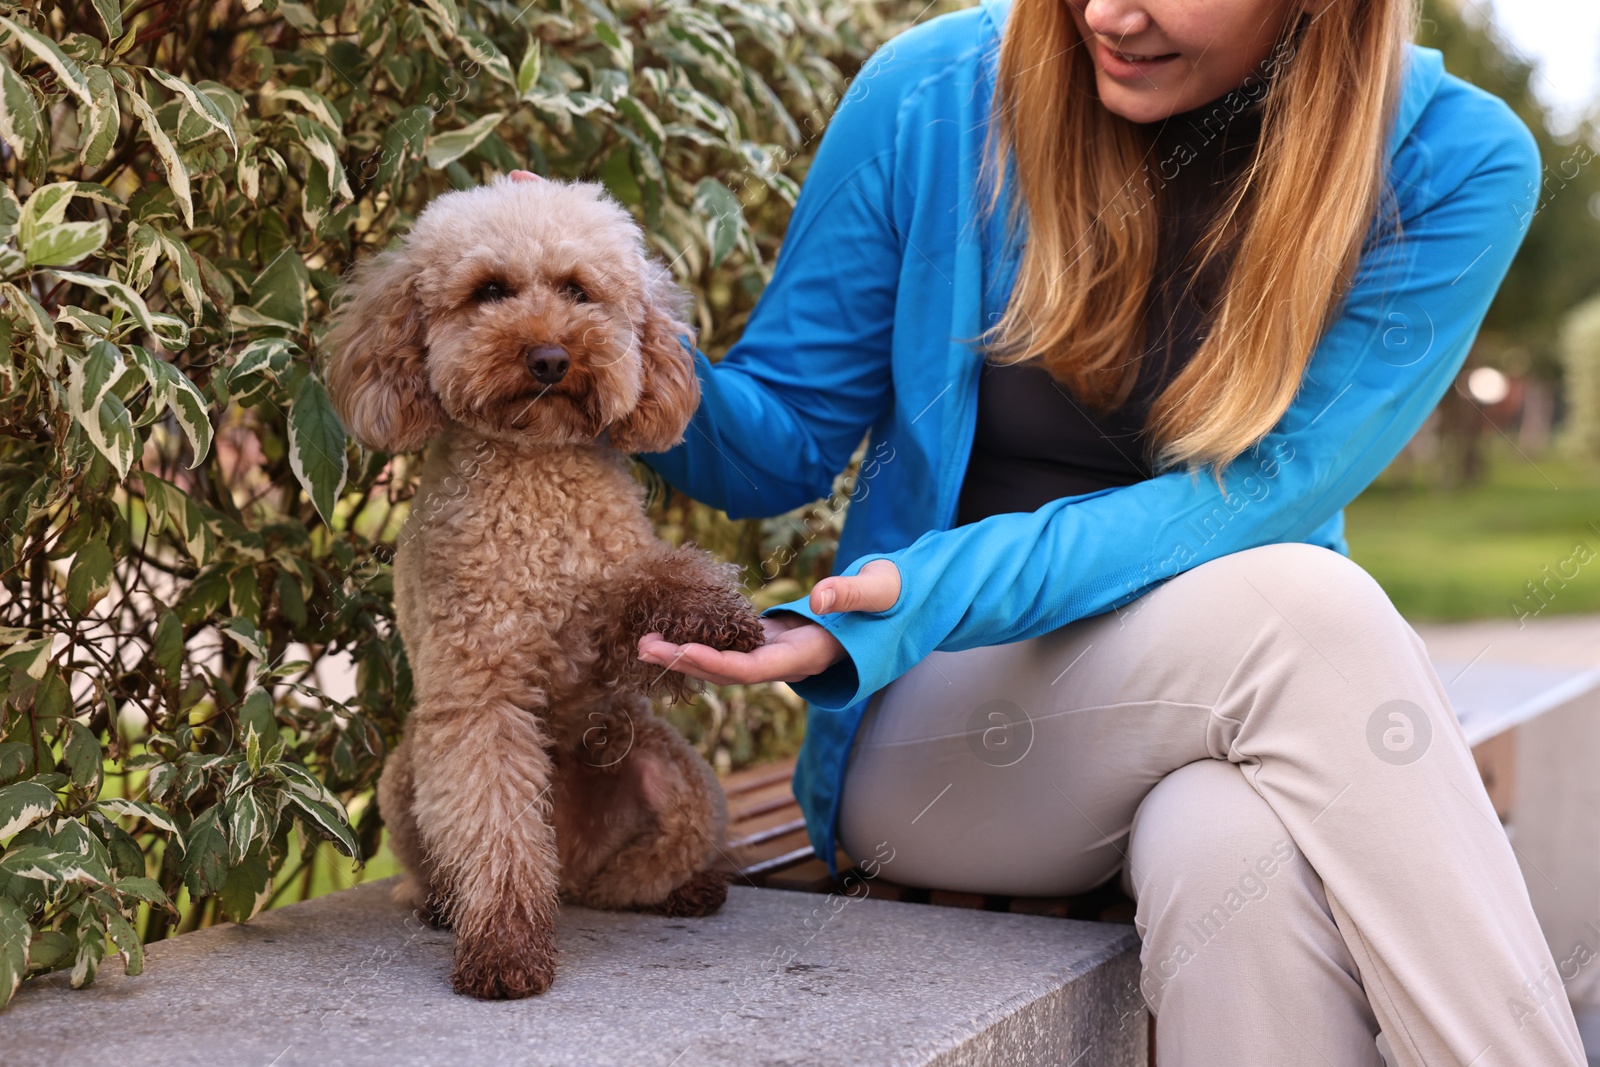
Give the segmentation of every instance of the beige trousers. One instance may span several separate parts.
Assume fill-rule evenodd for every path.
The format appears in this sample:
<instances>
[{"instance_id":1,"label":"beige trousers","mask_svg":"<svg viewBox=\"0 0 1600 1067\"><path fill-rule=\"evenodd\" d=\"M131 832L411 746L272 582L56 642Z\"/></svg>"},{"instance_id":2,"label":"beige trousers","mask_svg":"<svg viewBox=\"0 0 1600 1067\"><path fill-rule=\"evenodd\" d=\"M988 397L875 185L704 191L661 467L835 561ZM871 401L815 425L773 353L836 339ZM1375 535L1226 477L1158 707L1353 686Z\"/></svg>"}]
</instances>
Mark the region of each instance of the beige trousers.
<instances>
[{"instance_id":1,"label":"beige trousers","mask_svg":"<svg viewBox=\"0 0 1600 1067\"><path fill-rule=\"evenodd\" d=\"M1119 875L1136 900L1144 999L1155 1015L1162 1067L1381 1067L1380 1040L1393 1067L1582 1067L1579 1035L1514 857L1423 645L1374 581L1351 561L1326 549L1287 543L1241 552L1194 568L1124 608L1027 641L930 656L874 698L850 758L842 795L840 842L852 856L891 855L882 876L909 885L1012 896L1080 893Z\"/></svg>"}]
</instances>

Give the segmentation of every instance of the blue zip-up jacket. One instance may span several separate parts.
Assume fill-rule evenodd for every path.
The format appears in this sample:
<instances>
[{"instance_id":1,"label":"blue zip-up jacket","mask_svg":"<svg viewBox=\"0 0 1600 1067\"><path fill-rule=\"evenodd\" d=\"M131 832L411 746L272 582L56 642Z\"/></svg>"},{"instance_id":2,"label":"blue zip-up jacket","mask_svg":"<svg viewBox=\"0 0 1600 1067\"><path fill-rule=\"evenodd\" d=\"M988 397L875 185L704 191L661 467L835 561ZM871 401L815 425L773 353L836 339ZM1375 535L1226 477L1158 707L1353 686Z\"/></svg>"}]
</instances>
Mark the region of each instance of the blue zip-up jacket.
<instances>
[{"instance_id":1,"label":"blue zip-up jacket","mask_svg":"<svg viewBox=\"0 0 1600 1067\"><path fill-rule=\"evenodd\" d=\"M717 365L695 352L702 399L681 446L642 458L674 486L736 518L773 516L825 497L866 433L870 444L838 544L838 573L853 575L870 559L890 558L903 576L900 597L886 612L814 615L803 598L769 610L795 611L826 626L849 654L838 665L793 687L808 701L808 725L793 783L815 851L835 869L835 832L844 767L868 698L935 650L958 650L1025 639L1126 604L1167 578L1215 557L1273 542L1307 542L1346 552L1341 510L1390 463L1450 387L1527 228L1541 179L1537 145L1505 103L1446 73L1438 51L1408 46L1401 98L1389 148L1400 228L1370 243L1345 304L1315 350L1295 400L1271 433L1217 478L1178 471L1123 487L1054 501L1031 513L1001 514L951 529L974 431L981 354L970 342L1003 311L1018 259L1000 213L985 219L977 187L1006 0L988 0L981 6L931 20L890 41L864 66L835 112L807 177L771 278L738 342Z\"/></svg>"}]
</instances>

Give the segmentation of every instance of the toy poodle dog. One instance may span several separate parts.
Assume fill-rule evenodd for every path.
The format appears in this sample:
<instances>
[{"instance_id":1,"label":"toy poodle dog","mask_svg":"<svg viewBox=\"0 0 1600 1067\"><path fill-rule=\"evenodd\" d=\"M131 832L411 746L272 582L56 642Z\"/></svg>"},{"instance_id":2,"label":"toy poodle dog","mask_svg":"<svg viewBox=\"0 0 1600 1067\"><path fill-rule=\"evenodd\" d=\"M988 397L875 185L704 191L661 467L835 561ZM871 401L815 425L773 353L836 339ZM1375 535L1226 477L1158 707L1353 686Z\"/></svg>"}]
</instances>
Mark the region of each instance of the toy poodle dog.
<instances>
[{"instance_id":1,"label":"toy poodle dog","mask_svg":"<svg viewBox=\"0 0 1600 1067\"><path fill-rule=\"evenodd\" d=\"M635 642L646 633L743 652L764 643L759 619L737 588L737 568L692 547L674 548L656 538L625 455L666 449L679 441L699 400L681 294L666 268L650 258L634 219L595 184L501 181L443 195L429 205L401 245L358 266L333 317L325 376L336 409L355 439L387 453L427 448L417 495L393 564L397 618L414 677L415 707L379 782L378 801L407 876L398 898L456 934L452 983L457 991L491 999L542 993L554 979L557 901L688 915L710 914L724 902L726 878L712 867L725 834L726 802L713 772L676 730L650 712L648 693L685 694L685 676L638 661Z\"/></svg>"}]
</instances>

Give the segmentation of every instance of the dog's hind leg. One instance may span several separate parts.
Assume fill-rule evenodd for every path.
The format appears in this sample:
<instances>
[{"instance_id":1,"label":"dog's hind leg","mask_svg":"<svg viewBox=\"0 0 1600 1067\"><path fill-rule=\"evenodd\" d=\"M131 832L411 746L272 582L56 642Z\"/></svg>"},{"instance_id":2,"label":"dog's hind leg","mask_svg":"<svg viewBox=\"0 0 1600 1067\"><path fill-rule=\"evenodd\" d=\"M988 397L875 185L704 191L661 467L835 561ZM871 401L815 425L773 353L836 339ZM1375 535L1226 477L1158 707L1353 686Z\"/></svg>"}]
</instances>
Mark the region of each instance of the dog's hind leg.
<instances>
[{"instance_id":1,"label":"dog's hind leg","mask_svg":"<svg viewBox=\"0 0 1600 1067\"><path fill-rule=\"evenodd\" d=\"M597 908L663 911L675 915L704 915L718 910L726 895L726 879L714 868L720 858L727 820L726 799L711 769L672 726L649 712L648 702L635 695L602 712L591 713L599 728L591 728L579 743L558 751L555 822L562 861L563 895L574 902Z\"/></svg>"},{"instance_id":2,"label":"dog's hind leg","mask_svg":"<svg viewBox=\"0 0 1600 1067\"><path fill-rule=\"evenodd\" d=\"M551 822L552 764L540 718L502 696L469 702L452 694L425 701L413 712L410 726L415 818L433 876L435 892L457 937L451 981L457 991L494 1000L542 993L553 980L556 961L555 922L558 884L558 862ZM464 671L457 689L469 693L475 678Z\"/></svg>"},{"instance_id":3,"label":"dog's hind leg","mask_svg":"<svg viewBox=\"0 0 1600 1067\"><path fill-rule=\"evenodd\" d=\"M410 740L408 736L388 755L377 789L379 810L385 823L390 849L403 866L406 875L394 890L394 898L433 926L445 925L444 903L436 894L431 866L423 847L414 812L414 781Z\"/></svg>"}]
</instances>

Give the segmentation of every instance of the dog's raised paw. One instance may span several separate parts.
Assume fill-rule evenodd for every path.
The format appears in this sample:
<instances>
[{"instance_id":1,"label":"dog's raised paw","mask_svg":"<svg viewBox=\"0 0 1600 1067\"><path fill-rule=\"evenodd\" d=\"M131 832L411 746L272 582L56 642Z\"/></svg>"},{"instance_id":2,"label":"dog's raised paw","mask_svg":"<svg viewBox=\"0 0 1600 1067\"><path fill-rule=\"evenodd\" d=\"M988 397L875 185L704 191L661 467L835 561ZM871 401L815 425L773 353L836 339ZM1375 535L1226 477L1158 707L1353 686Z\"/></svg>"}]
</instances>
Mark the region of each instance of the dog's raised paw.
<instances>
[{"instance_id":1,"label":"dog's raised paw","mask_svg":"<svg viewBox=\"0 0 1600 1067\"><path fill-rule=\"evenodd\" d=\"M722 907L727 895L727 877L724 872L713 870L705 870L695 874L687 881L672 891L664 901L643 910L660 913L672 917L701 917L715 913Z\"/></svg>"},{"instance_id":2,"label":"dog's raised paw","mask_svg":"<svg viewBox=\"0 0 1600 1067\"><path fill-rule=\"evenodd\" d=\"M760 618L752 612L740 612L728 619L726 628L728 636L725 642L717 647L727 651L747 652L763 646L765 642L765 632L760 622Z\"/></svg>"},{"instance_id":3,"label":"dog's raised paw","mask_svg":"<svg viewBox=\"0 0 1600 1067\"><path fill-rule=\"evenodd\" d=\"M745 599L737 594L728 594L726 604L704 605L711 610L689 617L669 620L660 629L666 639L678 644L697 643L722 651L747 652L765 645L765 632L758 617Z\"/></svg>"}]
</instances>

